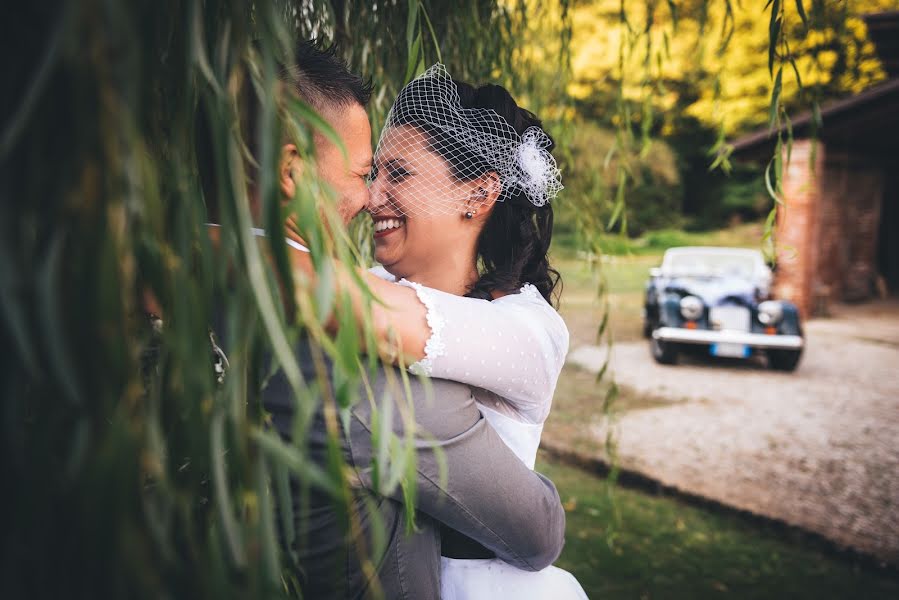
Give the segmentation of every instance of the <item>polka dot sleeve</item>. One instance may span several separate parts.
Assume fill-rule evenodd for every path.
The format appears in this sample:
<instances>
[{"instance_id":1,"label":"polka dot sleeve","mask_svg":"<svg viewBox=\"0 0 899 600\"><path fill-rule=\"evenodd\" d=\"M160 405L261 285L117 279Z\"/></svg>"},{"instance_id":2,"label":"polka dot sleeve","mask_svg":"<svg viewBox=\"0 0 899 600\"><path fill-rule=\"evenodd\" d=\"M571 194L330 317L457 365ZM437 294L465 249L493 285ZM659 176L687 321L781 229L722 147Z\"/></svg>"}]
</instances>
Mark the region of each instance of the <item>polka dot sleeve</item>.
<instances>
[{"instance_id":1,"label":"polka dot sleeve","mask_svg":"<svg viewBox=\"0 0 899 600\"><path fill-rule=\"evenodd\" d=\"M427 311L427 320L431 333L425 349L425 358L410 366L410 372L457 381L488 390L510 404L525 422L542 423L549 412L555 387L568 350L569 334L564 321L533 285L524 285L518 294L511 294L493 301L462 297L432 289L404 280L396 283L413 288Z\"/></svg>"}]
</instances>

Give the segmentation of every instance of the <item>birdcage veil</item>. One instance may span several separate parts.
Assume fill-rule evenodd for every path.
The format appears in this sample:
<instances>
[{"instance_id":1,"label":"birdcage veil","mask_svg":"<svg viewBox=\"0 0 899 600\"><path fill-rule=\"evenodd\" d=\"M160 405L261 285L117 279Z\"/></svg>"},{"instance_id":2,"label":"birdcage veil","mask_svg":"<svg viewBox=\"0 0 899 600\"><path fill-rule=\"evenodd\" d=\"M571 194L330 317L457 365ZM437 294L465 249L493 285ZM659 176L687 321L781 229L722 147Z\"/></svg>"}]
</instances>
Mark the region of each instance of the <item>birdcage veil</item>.
<instances>
[{"instance_id":1,"label":"birdcage veil","mask_svg":"<svg viewBox=\"0 0 899 600\"><path fill-rule=\"evenodd\" d=\"M403 88L390 110L378 143L372 175L372 212L406 216L462 213L470 194L447 180L447 167L457 180L472 181L488 172L495 172L498 178L489 180L488 185L498 192L497 201L503 202L522 193L535 206L540 207L551 201L563 187L555 160L548 150L553 142L540 127L530 127L520 135L507 120L492 109L463 107L455 84L444 66L438 62ZM429 186L429 194L415 194L423 186ZM435 153L446 160L442 162L433 161ZM408 193L390 194L401 187ZM483 194L490 190L480 189Z\"/></svg>"}]
</instances>

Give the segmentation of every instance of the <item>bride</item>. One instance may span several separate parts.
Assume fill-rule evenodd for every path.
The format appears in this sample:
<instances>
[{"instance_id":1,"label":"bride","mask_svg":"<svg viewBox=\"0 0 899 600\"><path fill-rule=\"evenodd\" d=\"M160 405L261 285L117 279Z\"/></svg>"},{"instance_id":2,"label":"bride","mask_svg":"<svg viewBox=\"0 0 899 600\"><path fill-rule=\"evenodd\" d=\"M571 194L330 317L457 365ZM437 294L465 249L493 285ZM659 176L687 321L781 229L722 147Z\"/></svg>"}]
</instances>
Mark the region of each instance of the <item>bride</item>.
<instances>
[{"instance_id":1,"label":"bride","mask_svg":"<svg viewBox=\"0 0 899 600\"><path fill-rule=\"evenodd\" d=\"M535 115L519 107L507 91L498 85L473 86L452 80L443 65L436 64L406 86L392 105L375 154L367 209L373 220L375 258L381 265L364 274L371 289L385 303L367 307L347 268L334 284L349 292L359 312L372 309L380 341L393 343L413 373L468 383L485 418L524 463L533 468L544 422L550 411L553 394L568 348L569 333L552 303L560 277L547 261L553 222L551 201L561 189L559 173L551 153L554 144ZM528 573L476 552L477 558L442 558L442 599L451 600L501 598L561 600L587 598L572 574L555 567ZM294 263L309 277L315 276L309 256L294 252Z\"/></svg>"}]
</instances>

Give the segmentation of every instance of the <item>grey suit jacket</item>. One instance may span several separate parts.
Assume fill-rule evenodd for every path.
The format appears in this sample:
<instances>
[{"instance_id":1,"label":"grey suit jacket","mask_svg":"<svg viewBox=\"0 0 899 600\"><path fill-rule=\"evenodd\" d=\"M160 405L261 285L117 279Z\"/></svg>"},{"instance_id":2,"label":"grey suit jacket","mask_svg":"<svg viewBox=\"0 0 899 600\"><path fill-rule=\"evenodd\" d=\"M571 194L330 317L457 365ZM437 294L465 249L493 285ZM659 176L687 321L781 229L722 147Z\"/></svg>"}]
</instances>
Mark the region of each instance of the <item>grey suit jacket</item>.
<instances>
[{"instance_id":1,"label":"grey suit jacket","mask_svg":"<svg viewBox=\"0 0 899 600\"><path fill-rule=\"evenodd\" d=\"M372 445L372 404L364 397L353 409L346 435L341 435L340 450L358 480L351 503L358 515L354 542L346 516L336 509L331 499L311 489L304 498L296 481L293 494L297 552L302 571L298 576L305 598L364 598L382 594L386 597L420 600L439 599L440 538L439 527L441 523L473 539L510 564L525 570L539 570L551 564L560 554L564 541L565 516L557 491L549 480L523 465L481 415L467 386L444 380L432 380L429 387L413 378L410 382L416 427L418 532L408 536L404 526L406 511L399 488L384 498L373 491L370 466L376 449ZM286 381L276 375L262 395L281 435L289 436L292 412L286 400L291 397ZM313 420L307 439L309 456L323 465L327 460L327 437L321 412ZM400 374L381 371L372 386L379 403L404 397L395 383ZM386 550L374 557L370 551L380 531L386 535ZM397 408L392 431L402 435L405 430ZM368 551L369 563L360 560L359 538ZM439 457L442 452L448 476L441 482ZM306 371L310 366L300 353L300 365Z\"/></svg>"}]
</instances>

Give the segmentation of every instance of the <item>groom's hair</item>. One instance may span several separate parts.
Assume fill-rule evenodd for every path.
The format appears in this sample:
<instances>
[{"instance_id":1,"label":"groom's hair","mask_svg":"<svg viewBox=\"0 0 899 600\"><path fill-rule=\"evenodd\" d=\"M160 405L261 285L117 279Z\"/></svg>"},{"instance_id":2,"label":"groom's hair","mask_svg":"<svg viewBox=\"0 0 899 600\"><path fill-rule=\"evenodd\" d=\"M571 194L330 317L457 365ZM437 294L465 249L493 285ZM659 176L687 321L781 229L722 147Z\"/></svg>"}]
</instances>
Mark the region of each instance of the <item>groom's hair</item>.
<instances>
[{"instance_id":1,"label":"groom's hair","mask_svg":"<svg viewBox=\"0 0 899 600\"><path fill-rule=\"evenodd\" d=\"M348 108L355 103L366 108L372 93L372 84L350 70L346 62L338 56L336 45L324 46L317 38L298 43L292 57L279 65L277 75L280 82L319 113L337 111ZM256 156L257 133L258 121L261 108L258 95L251 82L246 82L242 91L244 138L252 154ZM258 51L260 45L255 44Z\"/></svg>"},{"instance_id":2,"label":"groom's hair","mask_svg":"<svg viewBox=\"0 0 899 600\"><path fill-rule=\"evenodd\" d=\"M281 79L290 82L298 95L314 108L320 111L332 108L345 108L356 102L363 107L367 106L372 94L372 84L349 70L346 62L337 56L337 48L335 44L325 47L317 40L313 39L298 43L294 58L294 65L285 67L282 71Z\"/></svg>"}]
</instances>

